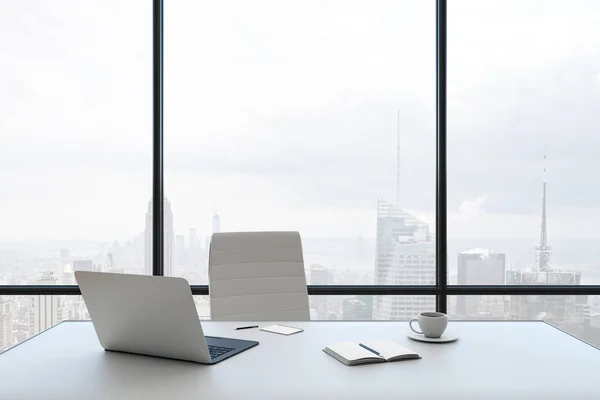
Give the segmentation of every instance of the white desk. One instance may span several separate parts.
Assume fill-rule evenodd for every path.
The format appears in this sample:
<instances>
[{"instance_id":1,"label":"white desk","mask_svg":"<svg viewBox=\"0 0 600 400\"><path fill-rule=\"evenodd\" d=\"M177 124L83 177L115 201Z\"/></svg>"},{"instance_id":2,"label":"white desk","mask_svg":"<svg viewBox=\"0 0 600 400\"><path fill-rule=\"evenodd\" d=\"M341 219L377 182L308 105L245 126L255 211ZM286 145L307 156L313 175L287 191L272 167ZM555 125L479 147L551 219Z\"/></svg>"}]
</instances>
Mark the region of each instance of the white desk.
<instances>
[{"instance_id":1,"label":"white desk","mask_svg":"<svg viewBox=\"0 0 600 400\"><path fill-rule=\"evenodd\" d=\"M461 335L457 342L449 344L428 344L415 342L405 337L408 330L406 322L294 322L289 325L304 327L305 332L287 337L263 332L256 329L234 331L234 327L249 324L232 322L203 322L206 334L258 340L260 345L213 366L104 351L99 344L90 322L65 322L0 355L0 400L47 399L295 399L530 399L534 398L559 399L600 398L600 351L542 322L451 322L449 328ZM342 340L360 341L380 338L393 340L419 352L423 359L398 362L347 367L321 351L326 344Z\"/></svg>"}]
</instances>

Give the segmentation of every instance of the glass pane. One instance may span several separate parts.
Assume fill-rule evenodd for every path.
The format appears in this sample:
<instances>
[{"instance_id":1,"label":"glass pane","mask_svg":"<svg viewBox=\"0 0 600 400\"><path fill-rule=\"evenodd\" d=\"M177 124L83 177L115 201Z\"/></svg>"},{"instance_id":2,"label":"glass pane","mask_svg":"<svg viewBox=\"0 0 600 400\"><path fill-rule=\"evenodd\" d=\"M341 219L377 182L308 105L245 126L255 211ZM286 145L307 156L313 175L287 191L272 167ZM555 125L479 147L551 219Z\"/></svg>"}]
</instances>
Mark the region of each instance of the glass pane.
<instances>
[{"instance_id":1,"label":"glass pane","mask_svg":"<svg viewBox=\"0 0 600 400\"><path fill-rule=\"evenodd\" d=\"M327 296L318 296L310 295L309 301L311 320L409 320L424 311L435 311L435 296L383 296L361 295ZM209 296L194 296L198 313L201 319L210 319L210 303ZM380 311L376 309L377 304L383 305Z\"/></svg>"},{"instance_id":2,"label":"glass pane","mask_svg":"<svg viewBox=\"0 0 600 400\"><path fill-rule=\"evenodd\" d=\"M399 284L432 283L434 266L427 259L433 251L435 168L435 1L301 1L261 0L193 1L167 1L165 5L165 194L172 208L164 214L172 227L165 245L174 247L173 256L164 271L187 278L193 284L206 284L208 248L212 233L222 231L295 230L302 234L306 269L315 263L328 270L326 284ZM405 253L427 258L410 264L409 270L396 259Z\"/></svg>"},{"instance_id":3,"label":"glass pane","mask_svg":"<svg viewBox=\"0 0 600 400\"><path fill-rule=\"evenodd\" d=\"M435 311L435 296L386 296L349 295L345 296L310 296L311 320L392 320L407 321L416 316L421 312L428 311Z\"/></svg>"},{"instance_id":4,"label":"glass pane","mask_svg":"<svg viewBox=\"0 0 600 400\"><path fill-rule=\"evenodd\" d=\"M543 320L595 346L600 347L600 296L577 295L579 296L448 296L448 303L449 317L453 319L470 320Z\"/></svg>"},{"instance_id":5,"label":"glass pane","mask_svg":"<svg viewBox=\"0 0 600 400\"><path fill-rule=\"evenodd\" d=\"M448 244L449 280L451 284L540 284L571 285L600 284L600 275L597 225L600 220L600 200L597 150L600 125L597 105L600 101L600 77L598 68L600 41L600 2L580 0L568 1L520 0L493 1L458 0L448 3Z\"/></svg>"},{"instance_id":6,"label":"glass pane","mask_svg":"<svg viewBox=\"0 0 600 400\"><path fill-rule=\"evenodd\" d=\"M152 142L152 46L152 11L149 2L107 0L55 2L38 0L3 2L0 18L0 45L3 61L0 68L0 203L0 284L72 284L72 270L92 270L137 273L144 273L144 214L151 194Z\"/></svg>"},{"instance_id":7,"label":"glass pane","mask_svg":"<svg viewBox=\"0 0 600 400\"><path fill-rule=\"evenodd\" d=\"M82 296L27 295L23 296L0 296L0 352L5 350L65 320L89 320L89 315Z\"/></svg>"}]
</instances>

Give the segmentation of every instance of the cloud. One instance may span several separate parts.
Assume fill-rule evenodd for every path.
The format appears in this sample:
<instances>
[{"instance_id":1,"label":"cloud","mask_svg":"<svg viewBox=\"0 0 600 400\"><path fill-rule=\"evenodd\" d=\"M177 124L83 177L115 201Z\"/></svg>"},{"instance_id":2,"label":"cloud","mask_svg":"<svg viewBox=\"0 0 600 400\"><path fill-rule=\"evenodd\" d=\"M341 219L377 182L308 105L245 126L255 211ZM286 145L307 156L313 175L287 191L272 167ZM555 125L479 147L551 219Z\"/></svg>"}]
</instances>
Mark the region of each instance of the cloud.
<instances>
[{"instance_id":1,"label":"cloud","mask_svg":"<svg viewBox=\"0 0 600 400\"><path fill-rule=\"evenodd\" d=\"M432 222L435 202L435 2L318 2L180 2L169 7L165 23L165 189L173 204L178 230L208 222L215 208L222 210L224 221L244 227L301 225L311 233L373 235L372 212L377 197L394 198L396 176L396 110L400 110L401 205ZM50 235L72 232L133 232L140 228L150 191L151 128L151 7L137 3L78 3L69 9L17 1L0 15L4 64L0 66L0 158L3 210L0 217L9 232L45 231ZM597 106L600 102L598 2L579 2L565 10L563 1L545 2L543 9L508 1L493 5L467 0L449 8L448 167L448 202L454 234L470 236L536 234L540 211L543 143L548 142L548 213L569 233L586 217L578 209L595 216L600 203L597 151L600 146Z\"/></svg>"},{"instance_id":2,"label":"cloud","mask_svg":"<svg viewBox=\"0 0 600 400\"><path fill-rule=\"evenodd\" d=\"M459 207L459 212L460 216L470 218L475 218L479 216L486 211L483 206L487 199L488 195L483 195L473 200L466 200L461 203Z\"/></svg>"}]
</instances>

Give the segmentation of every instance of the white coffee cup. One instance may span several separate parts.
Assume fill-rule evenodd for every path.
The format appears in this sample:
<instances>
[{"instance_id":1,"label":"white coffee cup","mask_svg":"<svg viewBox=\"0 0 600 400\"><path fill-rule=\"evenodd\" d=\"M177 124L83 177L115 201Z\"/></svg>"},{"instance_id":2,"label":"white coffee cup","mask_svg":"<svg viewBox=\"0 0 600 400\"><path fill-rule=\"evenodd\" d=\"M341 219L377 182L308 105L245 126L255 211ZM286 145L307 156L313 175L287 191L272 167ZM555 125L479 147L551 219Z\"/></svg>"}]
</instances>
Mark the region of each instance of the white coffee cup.
<instances>
[{"instance_id":1,"label":"white coffee cup","mask_svg":"<svg viewBox=\"0 0 600 400\"><path fill-rule=\"evenodd\" d=\"M437 312L421 312L417 318L410 319L409 325L411 330L418 334L422 334L426 337L433 338L437 338L441 337L447 326L448 322L448 318L446 314ZM417 322L421 331L417 330L412 326L413 322Z\"/></svg>"}]
</instances>

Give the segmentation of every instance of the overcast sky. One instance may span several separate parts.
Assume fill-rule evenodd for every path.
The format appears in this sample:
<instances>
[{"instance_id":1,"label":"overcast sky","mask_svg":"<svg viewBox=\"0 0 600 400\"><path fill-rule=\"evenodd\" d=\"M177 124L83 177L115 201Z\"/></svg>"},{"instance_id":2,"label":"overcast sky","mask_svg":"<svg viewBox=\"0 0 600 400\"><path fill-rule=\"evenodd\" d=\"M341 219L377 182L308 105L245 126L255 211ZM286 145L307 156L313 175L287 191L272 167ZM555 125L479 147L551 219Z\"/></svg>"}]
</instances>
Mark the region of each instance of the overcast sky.
<instances>
[{"instance_id":1,"label":"overcast sky","mask_svg":"<svg viewBox=\"0 0 600 400\"><path fill-rule=\"evenodd\" d=\"M212 213L220 212L223 230L294 229L309 237L374 237L376 197L395 200L397 110L400 114L401 154L401 206L433 224L435 200L435 1L171 1L165 0L165 180L178 234L192 228L209 235ZM151 10L149 1L62 1L0 0L0 240L47 239L129 239L142 230L151 190L152 74ZM450 233L453 237L536 238L539 230L544 142L548 149L549 238L600 237L600 180L596 153L600 143L600 1L478 1L450 0L448 16L448 176Z\"/></svg>"}]
</instances>

